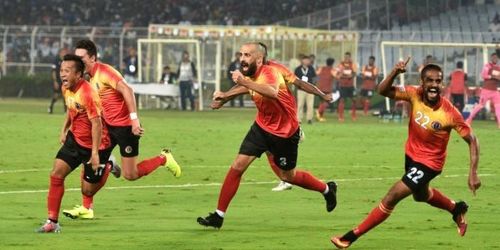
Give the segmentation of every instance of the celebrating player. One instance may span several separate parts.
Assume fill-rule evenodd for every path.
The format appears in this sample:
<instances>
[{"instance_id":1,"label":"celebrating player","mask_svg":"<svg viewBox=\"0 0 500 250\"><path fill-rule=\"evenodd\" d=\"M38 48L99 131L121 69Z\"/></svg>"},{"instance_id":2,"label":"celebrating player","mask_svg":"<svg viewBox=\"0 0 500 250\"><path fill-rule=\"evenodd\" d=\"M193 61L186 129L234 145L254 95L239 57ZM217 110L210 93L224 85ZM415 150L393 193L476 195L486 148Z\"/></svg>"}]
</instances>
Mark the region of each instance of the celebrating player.
<instances>
[{"instance_id":1,"label":"celebrating player","mask_svg":"<svg viewBox=\"0 0 500 250\"><path fill-rule=\"evenodd\" d=\"M106 162L112 151L111 142L106 128L101 120L101 104L97 93L83 77L84 71L84 62L76 55L69 54L64 56L61 65L60 74L62 81L62 91L68 110L66 118L61 131L60 141L63 144L56 156L53 168L50 174L50 185L47 200L48 218L45 224L36 231L43 233L60 232L61 228L58 223L58 218L61 202L64 192L64 183L65 177L81 164L84 163L84 171L82 177L82 193L87 196L93 196L106 182L111 166Z\"/></svg>"},{"instance_id":2,"label":"celebrating player","mask_svg":"<svg viewBox=\"0 0 500 250\"><path fill-rule=\"evenodd\" d=\"M259 43L259 44L263 50L264 56L263 63L276 69L283 78L287 86L293 85L302 90L308 93L313 94L319 97L325 102L330 103L334 101L331 93L325 93L321 91L318 87L308 82L302 80L295 75L295 73L290 70L284 65L276 61L267 59L267 47L264 43ZM231 100L240 95L249 93L247 88L241 85L234 85L229 91L225 93L224 98L219 98L212 103L212 108L217 109L223 106L223 104ZM281 179L280 169L274 162L274 158L272 154L266 151L266 155L269 163L274 173ZM291 189L292 185L282 180L276 187L271 190L275 191L281 191ZM301 138L304 135L301 129ZM220 94L216 93L214 96Z\"/></svg>"},{"instance_id":3,"label":"celebrating player","mask_svg":"<svg viewBox=\"0 0 500 250\"><path fill-rule=\"evenodd\" d=\"M406 72L405 68L410 58L405 62L399 62L391 72L378 87L378 92L382 95L393 99L406 101L410 103L412 108L409 121L409 135L406 145L405 168L406 172L401 179L393 185L377 207L376 206L361 224L341 237L337 236L331 238L332 243L339 248L347 248L358 238L388 218L398 202L410 195L417 201L426 202L430 205L450 212L453 220L457 226L459 235L463 237L467 228L465 217L468 207L464 201L456 202L447 197L435 188L429 187L430 181L441 173L445 161L446 151L451 129L455 129L469 146L470 158L470 167L468 181L469 188L474 194L481 184L477 172L479 157L479 147L477 139L472 133L471 129L464 121L461 115L446 98L440 97L440 91L442 87L443 73L441 68L434 64L428 64L421 70L421 86L393 87L393 82L398 74Z\"/></svg>"},{"instance_id":4,"label":"celebrating player","mask_svg":"<svg viewBox=\"0 0 500 250\"><path fill-rule=\"evenodd\" d=\"M297 110L295 100L291 92L286 85L284 79L274 67L264 64L266 49L261 43L245 43L240 50L241 54L240 61L242 71L237 70L232 73L233 81L244 88L234 88L227 92L215 92L212 108L219 108L229 99L240 94L249 93L254 101L258 110L256 119L243 141L238 154L227 174L220 192L217 210L204 218L200 217L197 220L199 224L218 228L222 226L225 213L238 188L243 174L253 161L263 153L267 151L273 155L274 162L280 169L280 177L284 180L298 186L323 193L327 204L327 212L332 211L336 205L336 186L335 182L324 183L305 171L295 170L300 130L296 114Z\"/></svg>"},{"instance_id":5,"label":"celebrating player","mask_svg":"<svg viewBox=\"0 0 500 250\"><path fill-rule=\"evenodd\" d=\"M180 177L181 173L181 169L168 149L163 149L160 155L147 159L137 163L137 157L139 153L139 140L144 131L140 124L136 109L136 104L133 91L127 84L119 72L107 64L97 62L97 50L94 42L87 40L79 40L76 45L75 54L81 57L85 65L86 72L90 75L90 83L97 90L102 101L103 111L103 117L109 132L113 148L117 143L120 148L122 167L122 174L126 180L135 180L147 175L161 166L166 166L169 171L176 177ZM92 218L93 214L92 205L94 197L83 194L83 205L68 210L64 210L63 213L70 218L77 218L81 217ZM90 212L91 216L87 216Z\"/></svg>"}]
</instances>

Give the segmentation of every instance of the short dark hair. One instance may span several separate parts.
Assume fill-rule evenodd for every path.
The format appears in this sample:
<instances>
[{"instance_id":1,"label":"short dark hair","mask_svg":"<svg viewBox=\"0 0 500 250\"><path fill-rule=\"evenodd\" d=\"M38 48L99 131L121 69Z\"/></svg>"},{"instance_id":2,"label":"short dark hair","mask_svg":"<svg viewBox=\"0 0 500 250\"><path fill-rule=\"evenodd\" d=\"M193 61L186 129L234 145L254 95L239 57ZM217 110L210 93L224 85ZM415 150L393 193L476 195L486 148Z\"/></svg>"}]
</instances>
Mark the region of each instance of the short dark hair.
<instances>
[{"instance_id":1,"label":"short dark hair","mask_svg":"<svg viewBox=\"0 0 500 250\"><path fill-rule=\"evenodd\" d=\"M498 56L499 55L495 52L493 52L490 56L490 57L496 55Z\"/></svg>"},{"instance_id":2,"label":"short dark hair","mask_svg":"<svg viewBox=\"0 0 500 250\"><path fill-rule=\"evenodd\" d=\"M97 57L97 48L94 42L88 39L82 39L84 40L79 40L76 44L76 49L83 49L87 50L87 54L90 56L88 57L95 56Z\"/></svg>"},{"instance_id":3,"label":"short dark hair","mask_svg":"<svg viewBox=\"0 0 500 250\"><path fill-rule=\"evenodd\" d=\"M374 56L370 56L369 59L373 59L375 62L375 57Z\"/></svg>"},{"instance_id":4,"label":"short dark hair","mask_svg":"<svg viewBox=\"0 0 500 250\"><path fill-rule=\"evenodd\" d=\"M335 60L334 58L327 58L326 62L327 66L332 66L334 64Z\"/></svg>"},{"instance_id":5,"label":"short dark hair","mask_svg":"<svg viewBox=\"0 0 500 250\"><path fill-rule=\"evenodd\" d=\"M347 55L351 56L351 53L349 52L345 52L345 54L343 55Z\"/></svg>"},{"instance_id":6,"label":"short dark hair","mask_svg":"<svg viewBox=\"0 0 500 250\"><path fill-rule=\"evenodd\" d=\"M462 69L464 65L462 61L458 61L456 64L456 67Z\"/></svg>"},{"instance_id":7,"label":"short dark hair","mask_svg":"<svg viewBox=\"0 0 500 250\"><path fill-rule=\"evenodd\" d=\"M265 43L259 42L258 41L258 45L262 47L261 48L263 49L264 52L263 59L264 64L267 60L268 53L267 50L267 45L263 44Z\"/></svg>"},{"instance_id":8,"label":"short dark hair","mask_svg":"<svg viewBox=\"0 0 500 250\"><path fill-rule=\"evenodd\" d=\"M424 76L426 75L427 71L434 70L436 70L442 73L443 73L442 69L439 65L431 63L423 67L423 68L421 72L421 79L424 80Z\"/></svg>"},{"instance_id":9,"label":"short dark hair","mask_svg":"<svg viewBox=\"0 0 500 250\"><path fill-rule=\"evenodd\" d=\"M82 73L79 75L83 76L84 75L84 71L85 67L83 60L78 56L74 54L67 54L63 56L63 61L73 61L75 65L76 71Z\"/></svg>"}]
</instances>

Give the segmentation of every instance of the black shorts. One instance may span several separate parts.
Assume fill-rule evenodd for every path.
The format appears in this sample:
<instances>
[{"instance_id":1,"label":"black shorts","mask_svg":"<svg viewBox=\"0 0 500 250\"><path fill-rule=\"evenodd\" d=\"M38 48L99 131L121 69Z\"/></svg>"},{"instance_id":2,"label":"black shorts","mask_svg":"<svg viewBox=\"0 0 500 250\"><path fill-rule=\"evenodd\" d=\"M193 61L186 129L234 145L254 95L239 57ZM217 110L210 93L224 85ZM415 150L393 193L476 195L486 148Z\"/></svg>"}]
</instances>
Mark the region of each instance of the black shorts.
<instances>
[{"instance_id":1,"label":"black shorts","mask_svg":"<svg viewBox=\"0 0 500 250\"><path fill-rule=\"evenodd\" d=\"M340 97L345 99L346 98L353 98L355 94L355 90L354 87L340 87Z\"/></svg>"},{"instance_id":2,"label":"black shorts","mask_svg":"<svg viewBox=\"0 0 500 250\"><path fill-rule=\"evenodd\" d=\"M67 132L66 141L57 153L56 158L62 160L68 164L72 170L76 169L80 164L84 164L85 168L85 181L92 183L98 183L102 175L102 171L96 175L92 169L91 165L86 164L89 160L91 156L91 149L86 148L79 145L74 138L74 136L71 132ZM111 154L113 147L108 148L103 150L99 150L99 154L100 164L104 166L108 160Z\"/></svg>"},{"instance_id":3,"label":"black shorts","mask_svg":"<svg viewBox=\"0 0 500 250\"><path fill-rule=\"evenodd\" d=\"M259 157L265 152L268 151L274 156L274 161L278 167L284 170L290 170L295 168L296 166L298 151L298 145L300 137L300 127L290 138L283 138L272 134L264 130L254 122L243 141L240 147L239 154L254 156Z\"/></svg>"},{"instance_id":4,"label":"black shorts","mask_svg":"<svg viewBox=\"0 0 500 250\"><path fill-rule=\"evenodd\" d=\"M402 178L402 181L411 189L413 193L415 193L422 189L427 187L428 183L434 178L441 173L430 168L420 163L414 161L407 155L405 155L405 173Z\"/></svg>"},{"instance_id":5,"label":"black shorts","mask_svg":"<svg viewBox=\"0 0 500 250\"><path fill-rule=\"evenodd\" d=\"M138 156L139 152L139 142L140 136L137 136L132 133L132 126L113 126L106 124L108 129L111 140L113 147L119 144L121 156L126 157L133 157Z\"/></svg>"},{"instance_id":6,"label":"black shorts","mask_svg":"<svg viewBox=\"0 0 500 250\"><path fill-rule=\"evenodd\" d=\"M362 89L361 88L360 94L361 96L366 97L373 97L374 93L374 90Z\"/></svg>"}]
</instances>

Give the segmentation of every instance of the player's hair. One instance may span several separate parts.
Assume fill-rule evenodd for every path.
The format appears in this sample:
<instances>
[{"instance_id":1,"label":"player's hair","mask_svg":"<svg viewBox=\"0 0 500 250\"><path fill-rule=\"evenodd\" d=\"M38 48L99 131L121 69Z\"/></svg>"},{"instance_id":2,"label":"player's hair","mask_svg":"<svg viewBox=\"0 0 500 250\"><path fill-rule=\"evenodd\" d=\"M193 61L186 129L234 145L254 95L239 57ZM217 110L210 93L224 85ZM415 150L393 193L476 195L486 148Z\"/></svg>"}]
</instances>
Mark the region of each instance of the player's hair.
<instances>
[{"instance_id":1,"label":"player's hair","mask_svg":"<svg viewBox=\"0 0 500 250\"><path fill-rule=\"evenodd\" d=\"M84 49L86 50L89 57L96 56L97 59L97 48L94 42L88 39L82 39L84 40L79 40L76 44L76 49Z\"/></svg>"},{"instance_id":2,"label":"player's hair","mask_svg":"<svg viewBox=\"0 0 500 250\"><path fill-rule=\"evenodd\" d=\"M326 61L326 65L328 66L332 66L334 64L335 60L334 58L327 58Z\"/></svg>"},{"instance_id":3,"label":"player's hair","mask_svg":"<svg viewBox=\"0 0 500 250\"><path fill-rule=\"evenodd\" d=\"M490 57L496 55L498 56L499 55L495 52L493 52L490 56Z\"/></svg>"},{"instance_id":4,"label":"player's hair","mask_svg":"<svg viewBox=\"0 0 500 250\"><path fill-rule=\"evenodd\" d=\"M75 65L76 71L76 72L80 72L80 76L82 76L83 78L85 66L83 60L78 56L74 54L67 54L63 56L63 61L73 61Z\"/></svg>"},{"instance_id":5,"label":"player's hair","mask_svg":"<svg viewBox=\"0 0 500 250\"><path fill-rule=\"evenodd\" d=\"M425 76L427 72L427 71L431 70L435 70L441 72L441 74L443 73L442 69L439 65L431 63L424 66L424 67L421 72L421 78L423 81Z\"/></svg>"},{"instance_id":6,"label":"player's hair","mask_svg":"<svg viewBox=\"0 0 500 250\"><path fill-rule=\"evenodd\" d=\"M374 56L370 56L369 59L373 59L375 62L375 57Z\"/></svg>"},{"instance_id":7,"label":"player's hair","mask_svg":"<svg viewBox=\"0 0 500 250\"><path fill-rule=\"evenodd\" d=\"M345 55L351 56L351 53L349 52L345 52L344 56Z\"/></svg>"},{"instance_id":8,"label":"player's hair","mask_svg":"<svg viewBox=\"0 0 500 250\"><path fill-rule=\"evenodd\" d=\"M261 51L263 54L263 63L265 64L267 60L267 47L264 43L260 42L258 42L258 46Z\"/></svg>"},{"instance_id":9,"label":"player's hair","mask_svg":"<svg viewBox=\"0 0 500 250\"><path fill-rule=\"evenodd\" d=\"M458 61L456 64L456 67L462 69L463 67L464 66L462 61Z\"/></svg>"}]
</instances>

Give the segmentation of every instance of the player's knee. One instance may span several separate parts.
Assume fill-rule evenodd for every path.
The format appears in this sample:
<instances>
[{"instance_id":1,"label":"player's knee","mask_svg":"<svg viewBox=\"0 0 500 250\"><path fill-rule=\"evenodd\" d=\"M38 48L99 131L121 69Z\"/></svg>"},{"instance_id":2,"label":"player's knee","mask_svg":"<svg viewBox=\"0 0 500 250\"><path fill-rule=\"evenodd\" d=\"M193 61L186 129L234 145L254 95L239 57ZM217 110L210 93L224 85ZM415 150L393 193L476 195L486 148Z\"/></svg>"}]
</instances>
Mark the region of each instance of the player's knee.
<instances>
[{"instance_id":1,"label":"player's knee","mask_svg":"<svg viewBox=\"0 0 500 250\"><path fill-rule=\"evenodd\" d=\"M137 180L139 177L137 173L124 172L123 174L122 172L123 177L127 180L132 181Z\"/></svg>"},{"instance_id":2,"label":"player's knee","mask_svg":"<svg viewBox=\"0 0 500 250\"><path fill-rule=\"evenodd\" d=\"M81 192L82 192L83 195L88 196L94 196L96 192L97 191L90 189L92 188L82 188Z\"/></svg>"},{"instance_id":3,"label":"player's knee","mask_svg":"<svg viewBox=\"0 0 500 250\"><path fill-rule=\"evenodd\" d=\"M294 179L293 176L285 175L281 175L280 178L282 181L290 183L293 182Z\"/></svg>"},{"instance_id":4,"label":"player's knee","mask_svg":"<svg viewBox=\"0 0 500 250\"><path fill-rule=\"evenodd\" d=\"M413 198L416 202L427 202L428 198L428 195L424 194L415 194L414 193Z\"/></svg>"}]
</instances>

